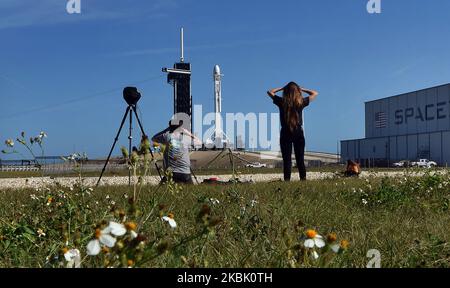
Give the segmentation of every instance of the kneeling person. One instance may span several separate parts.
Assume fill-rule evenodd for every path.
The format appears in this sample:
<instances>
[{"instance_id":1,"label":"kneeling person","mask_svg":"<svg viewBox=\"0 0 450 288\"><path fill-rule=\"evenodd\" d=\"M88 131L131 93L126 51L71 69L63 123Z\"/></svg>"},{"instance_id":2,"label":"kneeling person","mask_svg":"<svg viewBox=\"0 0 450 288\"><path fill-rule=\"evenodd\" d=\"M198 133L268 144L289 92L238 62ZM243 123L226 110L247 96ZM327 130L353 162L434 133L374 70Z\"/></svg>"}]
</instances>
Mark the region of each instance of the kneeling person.
<instances>
[{"instance_id":1,"label":"kneeling person","mask_svg":"<svg viewBox=\"0 0 450 288\"><path fill-rule=\"evenodd\" d=\"M346 177L359 176L361 172L361 169L359 164L351 160L348 160L347 163L347 167L345 173L344 173Z\"/></svg>"},{"instance_id":2,"label":"kneeling person","mask_svg":"<svg viewBox=\"0 0 450 288\"><path fill-rule=\"evenodd\" d=\"M178 125L174 125L172 120L168 128L156 134L152 139L154 142L165 145L163 156L164 170L166 174L172 171L172 179L177 183L194 184L191 175L191 166L189 153L189 149L191 145L191 139L194 139L194 145L198 145L199 140L188 131L182 127L184 121L179 121ZM165 182L168 180L165 176L162 181Z\"/></svg>"}]
</instances>

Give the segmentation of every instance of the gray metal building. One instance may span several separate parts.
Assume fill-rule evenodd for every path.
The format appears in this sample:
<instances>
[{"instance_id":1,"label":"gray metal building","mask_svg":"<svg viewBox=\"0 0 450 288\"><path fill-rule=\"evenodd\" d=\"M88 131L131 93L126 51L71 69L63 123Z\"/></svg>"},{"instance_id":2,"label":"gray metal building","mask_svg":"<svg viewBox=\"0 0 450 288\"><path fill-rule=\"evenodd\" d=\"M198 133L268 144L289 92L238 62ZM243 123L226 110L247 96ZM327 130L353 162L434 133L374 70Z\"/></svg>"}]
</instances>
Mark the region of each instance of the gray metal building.
<instances>
[{"instance_id":1,"label":"gray metal building","mask_svg":"<svg viewBox=\"0 0 450 288\"><path fill-rule=\"evenodd\" d=\"M394 162L402 160L416 161L421 158L426 158L434 161L443 166L450 165L450 84L430 88L373 101L365 102L365 139L341 141L341 159L345 161L350 159L359 161L364 166L372 165L381 166L389 166Z\"/></svg>"}]
</instances>

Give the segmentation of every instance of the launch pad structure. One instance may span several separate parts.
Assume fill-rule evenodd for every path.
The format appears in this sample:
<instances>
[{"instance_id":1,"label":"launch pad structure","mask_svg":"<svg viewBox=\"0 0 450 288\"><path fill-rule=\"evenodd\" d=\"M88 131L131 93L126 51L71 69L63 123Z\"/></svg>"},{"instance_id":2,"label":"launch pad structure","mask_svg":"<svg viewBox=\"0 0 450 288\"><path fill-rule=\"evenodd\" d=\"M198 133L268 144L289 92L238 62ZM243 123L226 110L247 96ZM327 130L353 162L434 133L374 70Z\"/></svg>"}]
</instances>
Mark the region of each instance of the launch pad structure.
<instances>
[{"instance_id":1,"label":"launch pad structure","mask_svg":"<svg viewBox=\"0 0 450 288\"><path fill-rule=\"evenodd\" d=\"M174 68L163 68L162 71L168 73L167 78L167 82L173 86L174 100L174 116L181 114L186 115L190 118L189 127L183 126L192 133L192 129L193 125L192 120L192 106L191 83L191 64L185 62L184 53L184 30L185 29L181 28L181 54L180 61L174 64Z\"/></svg>"},{"instance_id":2,"label":"launch pad structure","mask_svg":"<svg viewBox=\"0 0 450 288\"><path fill-rule=\"evenodd\" d=\"M180 61L174 64L173 68L164 68L161 70L167 74L167 82L173 86L174 102L174 118L179 118L181 115L190 117L189 127L183 126L193 135L193 128L191 84L191 78L192 72L190 63L185 62L184 51L184 29L181 28L180 40L181 46L181 54ZM229 147L231 142L223 131L223 126L221 113L222 111L222 77L221 70L219 65L215 65L213 71L214 90L215 128L211 139L207 139L203 146L207 149L218 149L222 151L207 164L208 167L217 160L228 156L233 170L234 175L235 171L234 159L237 158L243 162L252 163L234 154L231 148ZM194 176L196 175L191 171Z\"/></svg>"},{"instance_id":3,"label":"launch pad structure","mask_svg":"<svg viewBox=\"0 0 450 288\"><path fill-rule=\"evenodd\" d=\"M185 62L184 51L184 29L181 27L180 48L181 52L180 61L174 64L173 68L164 68L161 70L167 74L167 82L173 86L174 112L174 117L179 118L181 115L189 117L189 126L184 125L184 128L193 134L193 115L192 102L191 79L192 72L190 63ZM225 149L231 142L223 131L223 126L221 113L222 107L222 75L219 65L215 65L213 72L214 88L215 126L214 132L211 138L206 140L205 148L210 149ZM188 121L182 121L185 123Z\"/></svg>"}]
</instances>

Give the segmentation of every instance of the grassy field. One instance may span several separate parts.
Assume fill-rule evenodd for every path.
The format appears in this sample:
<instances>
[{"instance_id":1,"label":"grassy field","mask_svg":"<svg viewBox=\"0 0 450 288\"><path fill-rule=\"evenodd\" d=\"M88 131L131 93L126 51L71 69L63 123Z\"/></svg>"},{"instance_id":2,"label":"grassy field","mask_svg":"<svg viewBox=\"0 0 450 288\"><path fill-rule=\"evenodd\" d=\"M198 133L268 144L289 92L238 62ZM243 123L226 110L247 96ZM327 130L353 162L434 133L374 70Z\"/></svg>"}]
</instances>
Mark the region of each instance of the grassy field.
<instances>
[{"instance_id":1,"label":"grassy field","mask_svg":"<svg viewBox=\"0 0 450 288\"><path fill-rule=\"evenodd\" d=\"M284 183L280 182L223 186L179 186L174 184L158 187L143 186L129 187L104 187L94 190L81 187L66 188L54 187L38 190L9 190L0 192L0 267L63 267L68 263L64 256L68 249L80 250L82 267L330 267L365 267L371 259L366 256L369 250L376 249L381 253L381 267L450 267L450 191L449 176L440 176L432 173L421 178L385 179L345 179ZM122 237L110 234L118 239L113 248L104 247L97 256L87 256L86 245L111 221L125 224L127 231ZM325 247L312 249L305 247L306 235L313 236L311 229L330 240L338 239ZM167 222L161 219L168 215L178 224L174 230ZM341 247L337 254L330 250L333 243ZM314 250L319 258L314 260Z\"/></svg>"}]
</instances>

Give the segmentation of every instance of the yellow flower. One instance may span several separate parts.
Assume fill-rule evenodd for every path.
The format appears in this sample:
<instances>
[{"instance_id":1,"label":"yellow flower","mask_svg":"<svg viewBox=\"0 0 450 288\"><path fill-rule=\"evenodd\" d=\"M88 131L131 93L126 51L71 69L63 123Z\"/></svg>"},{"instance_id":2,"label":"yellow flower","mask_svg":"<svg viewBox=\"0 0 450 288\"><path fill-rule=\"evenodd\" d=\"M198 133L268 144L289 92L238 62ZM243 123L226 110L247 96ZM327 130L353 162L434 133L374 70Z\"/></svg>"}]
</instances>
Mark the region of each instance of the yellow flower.
<instances>
[{"instance_id":1,"label":"yellow flower","mask_svg":"<svg viewBox=\"0 0 450 288\"><path fill-rule=\"evenodd\" d=\"M315 238L317 234L318 233L314 230L311 229L306 231L306 236L311 239Z\"/></svg>"},{"instance_id":2,"label":"yellow flower","mask_svg":"<svg viewBox=\"0 0 450 288\"><path fill-rule=\"evenodd\" d=\"M95 238L98 239L99 239L102 234L101 230L100 229L96 229L94 235L95 233Z\"/></svg>"},{"instance_id":3,"label":"yellow flower","mask_svg":"<svg viewBox=\"0 0 450 288\"><path fill-rule=\"evenodd\" d=\"M332 243L336 241L337 239L337 235L335 233L331 233L329 234L328 234L327 238L328 242Z\"/></svg>"},{"instance_id":4,"label":"yellow flower","mask_svg":"<svg viewBox=\"0 0 450 288\"><path fill-rule=\"evenodd\" d=\"M132 222L129 222L125 224L126 229L130 231L135 231L137 227L136 223Z\"/></svg>"},{"instance_id":5,"label":"yellow flower","mask_svg":"<svg viewBox=\"0 0 450 288\"><path fill-rule=\"evenodd\" d=\"M135 232L137 227L137 224L133 222L127 222L125 225L125 227L130 233L132 239L133 239L137 238L138 234Z\"/></svg>"},{"instance_id":6,"label":"yellow flower","mask_svg":"<svg viewBox=\"0 0 450 288\"><path fill-rule=\"evenodd\" d=\"M342 240L340 243L340 247L345 250L346 249L348 248L349 244L350 243L346 240Z\"/></svg>"}]
</instances>

